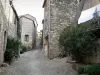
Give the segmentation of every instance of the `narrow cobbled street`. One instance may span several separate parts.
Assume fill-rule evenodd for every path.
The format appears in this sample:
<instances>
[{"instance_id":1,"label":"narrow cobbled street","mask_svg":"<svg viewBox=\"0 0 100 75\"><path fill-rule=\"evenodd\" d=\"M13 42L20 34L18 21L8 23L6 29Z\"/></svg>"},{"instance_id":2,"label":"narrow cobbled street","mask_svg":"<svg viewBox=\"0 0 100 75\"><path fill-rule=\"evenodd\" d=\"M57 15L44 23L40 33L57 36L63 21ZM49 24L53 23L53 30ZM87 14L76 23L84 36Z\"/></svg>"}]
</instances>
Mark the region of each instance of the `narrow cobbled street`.
<instances>
[{"instance_id":1,"label":"narrow cobbled street","mask_svg":"<svg viewBox=\"0 0 100 75\"><path fill-rule=\"evenodd\" d=\"M22 54L20 58L9 67L8 68L6 73L5 71L5 75L77 75L75 71L71 68L71 64L66 63L66 58L60 59L49 60L49 59L45 57L42 50L36 50L34 51L35 50L27 52L23 54Z\"/></svg>"}]
</instances>

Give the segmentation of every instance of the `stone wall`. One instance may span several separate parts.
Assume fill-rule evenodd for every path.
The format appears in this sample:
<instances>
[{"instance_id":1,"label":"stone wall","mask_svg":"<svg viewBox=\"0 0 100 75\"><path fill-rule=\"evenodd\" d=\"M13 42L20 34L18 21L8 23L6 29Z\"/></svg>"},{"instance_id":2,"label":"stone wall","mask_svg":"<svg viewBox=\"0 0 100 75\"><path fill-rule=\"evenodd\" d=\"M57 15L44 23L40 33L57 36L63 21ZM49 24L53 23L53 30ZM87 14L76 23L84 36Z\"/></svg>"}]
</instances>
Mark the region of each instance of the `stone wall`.
<instances>
[{"instance_id":1,"label":"stone wall","mask_svg":"<svg viewBox=\"0 0 100 75\"><path fill-rule=\"evenodd\" d=\"M50 53L50 57L51 59L58 56L61 49L59 46L59 36L60 34L64 29L65 28L70 25L71 25L72 21L73 22L76 15L77 5L78 5L76 1L77 0L50 0L50 42L49 40L50 48L49 46L50 50L49 49Z\"/></svg>"},{"instance_id":2,"label":"stone wall","mask_svg":"<svg viewBox=\"0 0 100 75\"><path fill-rule=\"evenodd\" d=\"M27 14L20 17L21 33L21 41L23 44L24 45L28 46L33 49L36 45L36 36L37 26L36 19L35 18L30 16L30 15ZM29 35L29 41L25 41L25 35Z\"/></svg>"},{"instance_id":3,"label":"stone wall","mask_svg":"<svg viewBox=\"0 0 100 75\"><path fill-rule=\"evenodd\" d=\"M9 3L9 0L4 1L6 0L0 0L0 64L3 63L4 57L4 53L6 49L7 37L9 35L11 37L17 38L17 22L15 25L15 21L16 15L14 11Z\"/></svg>"},{"instance_id":4,"label":"stone wall","mask_svg":"<svg viewBox=\"0 0 100 75\"><path fill-rule=\"evenodd\" d=\"M51 1L47 0L47 3L44 10L44 27L43 25L44 33L44 37L46 37L47 36L49 32L50 20L50 2Z\"/></svg>"},{"instance_id":5,"label":"stone wall","mask_svg":"<svg viewBox=\"0 0 100 75\"><path fill-rule=\"evenodd\" d=\"M100 0L86 0L84 6L83 10L85 10L93 7L97 5L98 4L100 4Z\"/></svg>"},{"instance_id":6,"label":"stone wall","mask_svg":"<svg viewBox=\"0 0 100 75\"><path fill-rule=\"evenodd\" d=\"M6 17L4 11L1 1L1 0L0 1L0 64L2 64L4 59L4 51L6 46L7 38L7 31L8 25Z\"/></svg>"},{"instance_id":7,"label":"stone wall","mask_svg":"<svg viewBox=\"0 0 100 75\"><path fill-rule=\"evenodd\" d=\"M17 23L15 23L15 20L18 20L15 18L17 18L15 13L9 2L9 0L6 0L6 7L5 14L8 21L9 22L8 35L9 36L17 39Z\"/></svg>"},{"instance_id":8,"label":"stone wall","mask_svg":"<svg viewBox=\"0 0 100 75\"><path fill-rule=\"evenodd\" d=\"M44 20L43 31L43 35L44 45L45 46L45 39L47 36L48 38L48 40L47 39L46 41L48 41L48 49L46 52L49 52L45 54L48 54L50 59L57 57L62 48L60 47L59 46L59 37L61 33L64 29L65 28L68 26L72 25L76 25L77 22L80 16L82 10L84 10L90 7L94 6L94 5L99 3L99 1L97 0L93 1L95 0L80 0L82 1L78 0L45 0L44 5L45 3L44 8ZM44 49L45 49L45 47L44 46Z\"/></svg>"},{"instance_id":9,"label":"stone wall","mask_svg":"<svg viewBox=\"0 0 100 75\"><path fill-rule=\"evenodd\" d=\"M37 30L37 26L35 26L33 32L33 39L32 48L35 48L36 46L36 42Z\"/></svg>"},{"instance_id":10,"label":"stone wall","mask_svg":"<svg viewBox=\"0 0 100 75\"><path fill-rule=\"evenodd\" d=\"M22 19L22 27L21 40L24 45L32 47L32 33L33 29L32 31L33 27L32 28L33 24L33 21L30 20L24 17L20 19ZM27 42L23 39L25 39L25 35L29 35L29 41Z\"/></svg>"},{"instance_id":11,"label":"stone wall","mask_svg":"<svg viewBox=\"0 0 100 75\"><path fill-rule=\"evenodd\" d=\"M44 11L44 16L43 29L43 44L44 52L47 57L49 57L49 53L48 55L49 51L49 47L48 49L49 42L48 42L48 46L46 43L46 42L51 40L50 39L50 0L47 0L46 4L44 8L45 8ZM48 38L48 40L45 39ZM47 49L46 50L46 48L47 48Z\"/></svg>"}]
</instances>

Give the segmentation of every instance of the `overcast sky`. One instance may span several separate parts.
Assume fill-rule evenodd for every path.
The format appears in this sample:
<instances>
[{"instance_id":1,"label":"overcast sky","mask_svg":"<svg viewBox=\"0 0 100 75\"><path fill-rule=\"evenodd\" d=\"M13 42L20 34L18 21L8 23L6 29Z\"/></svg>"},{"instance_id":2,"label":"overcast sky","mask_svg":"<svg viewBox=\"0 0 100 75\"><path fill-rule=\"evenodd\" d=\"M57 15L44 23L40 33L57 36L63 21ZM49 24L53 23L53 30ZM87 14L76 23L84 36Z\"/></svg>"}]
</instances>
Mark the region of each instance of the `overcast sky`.
<instances>
[{"instance_id":1,"label":"overcast sky","mask_svg":"<svg viewBox=\"0 0 100 75\"><path fill-rule=\"evenodd\" d=\"M21 15L28 14L29 14L36 18L38 23L38 30L39 32L42 28L42 20L44 16L43 9L42 7L43 3L44 0L13 0L15 8L19 16Z\"/></svg>"}]
</instances>

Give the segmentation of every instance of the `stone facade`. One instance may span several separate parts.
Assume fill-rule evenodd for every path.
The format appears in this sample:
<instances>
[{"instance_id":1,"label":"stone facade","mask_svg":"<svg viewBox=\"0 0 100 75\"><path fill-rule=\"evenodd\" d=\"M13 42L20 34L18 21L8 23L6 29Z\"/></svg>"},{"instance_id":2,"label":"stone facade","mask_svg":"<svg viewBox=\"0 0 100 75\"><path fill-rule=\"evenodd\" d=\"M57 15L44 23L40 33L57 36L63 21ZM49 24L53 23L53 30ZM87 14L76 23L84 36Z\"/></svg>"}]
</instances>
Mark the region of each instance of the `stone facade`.
<instances>
[{"instance_id":1,"label":"stone facade","mask_svg":"<svg viewBox=\"0 0 100 75\"><path fill-rule=\"evenodd\" d=\"M3 6L4 12L5 15L8 23L8 36L15 38L17 37L17 25L13 22L15 22L16 15L14 10L13 9L13 3L11 3L11 5L9 0L3 0L1 1Z\"/></svg>"},{"instance_id":2,"label":"stone facade","mask_svg":"<svg viewBox=\"0 0 100 75\"><path fill-rule=\"evenodd\" d=\"M21 35L19 34L18 36L18 33L20 33L20 30L19 19L18 15L15 9L12 1L8 0L1 0L2 6L3 4L4 13L6 17L8 24L8 36L13 37L11 38L16 38L16 39L20 37L17 37Z\"/></svg>"},{"instance_id":3,"label":"stone facade","mask_svg":"<svg viewBox=\"0 0 100 75\"><path fill-rule=\"evenodd\" d=\"M7 39L7 33L8 25L7 18L6 17L4 8L2 3L1 0L0 1L0 66L3 62L4 58L3 59L4 55L4 52L6 45L7 40L6 42Z\"/></svg>"},{"instance_id":4,"label":"stone facade","mask_svg":"<svg viewBox=\"0 0 100 75\"><path fill-rule=\"evenodd\" d=\"M78 4L77 0L45 0L44 3L43 8L44 6L44 21L43 30L44 44L44 48L46 56L47 56L51 59L56 57L58 56L61 49L60 50L59 43L59 36L60 34L63 30L65 28L68 26L70 26L72 22L73 22L76 15L77 9L79 2Z\"/></svg>"},{"instance_id":5,"label":"stone facade","mask_svg":"<svg viewBox=\"0 0 100 75\"><path fill-rule=\"evenodd\" d=\"M36 19L32 16L28 14L24 15L23 14L20 18L21 30L22 30L21 33L21 41L23 44L24 45L32 48L33 49L36 45L36 39L37 27L37 23ZM25 40L25 38L26 38L29 40ZM25 36L26 36L27 37L25 37Z\"/></svg>"},{"instance_id":6,"label":"stone facade","mask_svg":"<svg viewBox=\"0 0 100 75\"><path fill-rule=\"evenodd\" d=\"M17 13L13 5L13 3L8 0L0 0L0 64L2 64L4 59L4 53L6 49L7 37L8 36L18 39L21 38L18 36L20 36L19 32L20 34L20 30L19 19Z\"/></svg>"},{"instance_id":7,"label":"stone facade","mask_svg":"<svg viewBox=\"0 0 100 75\"><path fill-rule=\"evenodd\" d=\"M6 15L10 16L8 17L8 21L9 21L9 27L8 28L10 28L8 29L8 36L12 37L12 38L18 39L20 37L20 34L17 33L20 33L20 23L19 23L19 18L17 13L15 9L13 4L12 1L9 2L9 0L6 0L6 3L9 3L6 5L7 8L6 8L6 10L8 9L8 11L6 11L7 14ZM8 13L8 12L10 12ZM7 2L8 1L8 2ZM9 14L9 15L8 15Z\"/></svg>"},{"instance_id":8,"label":"stone facade","mask_svg":"<svg viewBox=\"0 0 100 75\"><path fill-rule=\"evenodd\" d=\"M85 10L95 6L98 4L100 4L100 0L86 0L84 5L83 10Z\"/></svg>"},{"instance_id":9,"label":"stone facade","mask_svg":"<svg viewBox=\"0 0 100 75\"><path fill-rule=\"evenodd\" d=\"M99 4L99 0L44 0L43 9L44 7L44 13L43 28L43 33L44 47L45 55L49 57L50 59L54 58L58 56L60 51L63 48L59 47L59 36L60 34L64 29L65 28L68 26L72 25L76 25L80 16L81 12L82 11L88 9L86 8L90 8L98 4Z\"/></svg>"}]
</instances>

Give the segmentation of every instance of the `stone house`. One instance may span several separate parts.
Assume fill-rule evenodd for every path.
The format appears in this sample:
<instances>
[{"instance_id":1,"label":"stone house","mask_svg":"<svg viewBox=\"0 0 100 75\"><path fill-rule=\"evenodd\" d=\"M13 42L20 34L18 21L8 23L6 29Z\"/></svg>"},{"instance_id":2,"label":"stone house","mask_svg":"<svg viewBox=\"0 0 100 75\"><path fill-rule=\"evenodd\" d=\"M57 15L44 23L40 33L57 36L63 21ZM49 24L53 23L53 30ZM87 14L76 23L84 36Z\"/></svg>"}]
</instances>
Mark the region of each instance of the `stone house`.
<instances>
[{"instance_id":1,"label":"stone house","mask_svg":"<svg viewBox=\"0 0 100 75\"><path fill-rule=\"evenodd\" d=\"M0 64L3 63L4 57L4 53L6 49L7 38L8 36L12 37L16 39L19 39L20 37L20 30L19 19L16 11L14 7L12 2L8 0L0 0L0 16L1 14L0 21L0 32L1 30L0 35Z\"/></svg>"},{"instance_id":2,"label":"stone house","mask_svg":"<svg viewBox=\"0 0 100 75\"><path fill-rule=\"evenodd\" d=\"M20 25L19 18L14 6L12 1L10 0L1 0L4 10L5 15L8 23L8 36L9 36L16 39L20 38Z\"/></svg>"},{"instance_id":3,"label":"stone house","mask_svg":"<svg viewBox=\"0 0 100 75\"><path fill-rule=\"evenodd\" d=\"M18 15L12 2L11 0L9 3L10 5L6 7L10 7L9 6L11 7L7 9L9 9L9 21L8 19L9 23L8 32L8 36L12 37L16 39L19 39L20 40L21 33L20 22ZM9 1L10 0L8 0L8 1ZM7 2L7 1L6 0L6 2Z\"/></svg>"},{"instance_id":4,"label":"stone house","mask_svg":"<svg viewBox=\"0 0 100 75\"><path fill-rule=\"evenodd\" d=\"M61 33L66 27L74 24L74 25L78 23L78 20L80 16L82 10L86 10L86 9L91 7L98 3L98 0L44 0L43 6L44 10L44 14L43 27L43 37L44 51L46 56L51 59L59 56L60 50L61 52L62 47L59 47L59 36Z\"/></svg>"},{"instance_id":5,"label":"stone house","mask_svg":"<svg viewBox=\"0 0 100 75\"><path fill-rule=\"evenodd\" d=\"M7 34L8 24L5 14L5 10L2 3L2 0L0 0L0 66L3 62L4 58L3 59L4 55L4 51L6 46L7 38Z\"/></svg>"},{"instance_id":6,"label":"stone house","mask_svg":"<svg viewBox=\"0 0 100 75\"><path fill-rule=\"evenodd\" d=\"M20 23L22 32L21 30L21 41L23 44L24 45L31 48L32 49L36 46L36 42L37 28L37 23L36 19L32 16L28 14L24 15L23 14L20 18Z\"/></svg>"},{"instance_id":7,"label":"stone house","mask_svg":"<svg viewBox=\"0 0 100 75\"><path fill-rule=\"evenodd\" d=\"M59 56L59 53L61 49L61 47L59 47L59 36L62 31L68 26L70 26L73 21L74 23L74 19L76 15L77 9L78 6L80 1L78 0L44 0L43 9L44 7L44 19L43 23L44 21L43 26L43 37L44 47L45 55L49 58L51 59Z\"/></svg>"},{"instance_id":8,"label":"stone house","mask_svg":"<svg viewBox=\"0 0 100 75\"><path fill-rule=\"evenodd\" d=\"M18 37L17 33L18 34L17 32L20 26L19 23L19 18L17 13L15 9L12 1L10 0L1 0L3 7L5 11L5 15L7 19L8 25L8 36L15 38L16 38Z\"/></svg>"}]
</instances>

